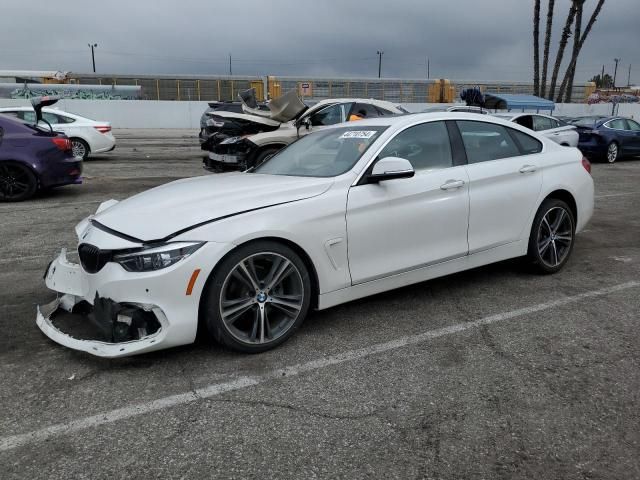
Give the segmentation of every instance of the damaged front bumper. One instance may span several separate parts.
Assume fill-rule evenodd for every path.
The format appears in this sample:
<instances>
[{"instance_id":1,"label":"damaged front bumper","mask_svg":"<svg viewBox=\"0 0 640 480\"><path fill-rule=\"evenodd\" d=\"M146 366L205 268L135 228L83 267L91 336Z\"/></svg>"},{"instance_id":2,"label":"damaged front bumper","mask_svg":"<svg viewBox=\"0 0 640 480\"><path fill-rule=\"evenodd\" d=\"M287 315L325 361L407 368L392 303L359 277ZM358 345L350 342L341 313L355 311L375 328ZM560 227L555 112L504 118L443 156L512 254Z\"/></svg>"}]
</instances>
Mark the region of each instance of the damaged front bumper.
<instances>
[{"instance_id":1,"label":"damaged front bumper","mask_svg":"<svg viewBox=\"0 0 640 480\"><path fill-rule=\"evenodd\" d=\"M138 332L131 331L137 327L131 317L116 313L113 317L105 315L104 311L98 314L93 307L87 308L85 301L73 295L65 294L47 304L37 307L36 323L43 333L52 340L71 349L83 351L100 357L113 358L122 357L154 350L156 345L161 344L166 332L167 320L163 313L160 309L150 305L132 305L127 307L127 314L137 309L152 316L154 320L150 322L152 334L142 329ZM113 311L118 311L119 304L108 299L100 299L104 302L114 305ZM60 323L56 323L61 311L68 312ZM81 304L80 312L75 310ZM132 338L121 342L116 340ZM86 328L93 323L94 328ZM110 341L106 341L110 334Z\"/></svg>"},{"instance_id":2,"label":"damaged front bumper","mask_svg":"<svg viewBox=\"0 0 640 480\"><path fill-rule=\"evenodd\" d=\"M125 271L121 266L113 263L107 265L97 274L89 274L78 264L69 262L64 248L56 259L50 263L45 274L45 285L57 293L57 298L52 302L37 307L36 323L43 333L52 340L66 347L103 357L113 358L139 354L194 342L197 329L198 300L205 278L193 285L193 296L184 294L183 285L187 284L194 268L188 259L175 267L161 271L135 275ZM174 295L177 288L182 294Z\"/></svg>"}]
</instances>

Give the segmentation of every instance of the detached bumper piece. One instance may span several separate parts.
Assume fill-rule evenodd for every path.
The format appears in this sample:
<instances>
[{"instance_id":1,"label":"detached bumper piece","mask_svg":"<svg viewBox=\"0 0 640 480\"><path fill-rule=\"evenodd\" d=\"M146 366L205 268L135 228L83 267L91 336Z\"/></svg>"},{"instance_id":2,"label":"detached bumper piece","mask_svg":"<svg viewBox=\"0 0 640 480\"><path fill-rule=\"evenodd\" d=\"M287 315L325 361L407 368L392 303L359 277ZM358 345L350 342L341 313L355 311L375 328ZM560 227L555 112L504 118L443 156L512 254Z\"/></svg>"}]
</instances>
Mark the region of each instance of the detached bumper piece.
<instances>
[{"instance_id":1,"label":"detached bumper piece","mask_svg":"<svg viewBox=\"0 0 640 480\"><path fill-rule=\"evenodd\" d=\"M166 318L159 308L149 305L117 303L110 299L96 296L93 305L73 295L66 294L45 305L38 307L36 323L43 333L56 342L69 348L87 352L101 357L114 358L143 352L156 343L164 336L162 325L166 323Z\"/></svg>"}]
</instances>

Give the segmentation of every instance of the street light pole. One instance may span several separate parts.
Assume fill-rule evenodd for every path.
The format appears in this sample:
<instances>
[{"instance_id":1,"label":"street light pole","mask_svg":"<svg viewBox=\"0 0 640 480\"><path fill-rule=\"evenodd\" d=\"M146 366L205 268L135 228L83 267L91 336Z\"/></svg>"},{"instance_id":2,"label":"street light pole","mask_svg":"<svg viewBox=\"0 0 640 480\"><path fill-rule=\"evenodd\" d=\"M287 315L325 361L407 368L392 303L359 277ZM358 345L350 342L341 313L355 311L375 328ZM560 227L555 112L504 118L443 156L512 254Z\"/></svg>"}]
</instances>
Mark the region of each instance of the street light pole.
<instances>
[{"instance_id":1,"label":"street light pole","mask_svg":"<svg viewBox=\"0 0 640 480\"><path fill-rule=\"evenodd\" d=\"M94 48L95 48L99 45L96 43L92 44L88 44L91 50L92 59L93 73L97 72L96 71L95 60Z\"/></svg>"},{"instance_id":2,"label":"street light pole","mask_svg":"<svg viewBox=\"0 0 640 480\"><path fill-rule=\"evenodd\" d=\"M379 63L378 74L378 78L381 78L381 72L382 56L384 53L384 52L380 50L376 52L379 57Z\"/></svg>"},{"instance_id":3,"label":"street light pole","mask_svg":"<svg viewBox=\"0 0 640 480\"><path fill-rule=\"evenodd\" d=\"M615 58L614 61L615 61L615 65L613 81L613 87L615 90L616 86L616 80L618 64L620 60L619 58Z\"/></svg>"}]
</instances>

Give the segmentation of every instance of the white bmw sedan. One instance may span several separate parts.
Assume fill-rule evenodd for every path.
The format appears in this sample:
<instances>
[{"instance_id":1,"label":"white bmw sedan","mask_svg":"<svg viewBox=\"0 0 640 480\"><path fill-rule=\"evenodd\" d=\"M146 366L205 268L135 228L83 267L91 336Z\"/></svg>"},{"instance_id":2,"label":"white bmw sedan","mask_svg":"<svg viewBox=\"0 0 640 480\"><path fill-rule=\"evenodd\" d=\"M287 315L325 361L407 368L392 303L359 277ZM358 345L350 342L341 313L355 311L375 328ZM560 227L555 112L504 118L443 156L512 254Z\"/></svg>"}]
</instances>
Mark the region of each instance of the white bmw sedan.
<instances>
[{"instance_id":1,"label":"white bmw sedan","mask_svg":"<svg viewBox=\"0 0 640 480\"><path fill-rule=\"evenodd\" d=\"M64 251L47 267L46 286L60 294L56 300L37 309L37 324L47 336L62 345L106 357L132 355L194 342L199 324L206 328L213 339L231 348L245 352L262 352L281 344L293 334L312 308L320 310L373 294L510 258L526 256L539 272L555 273L568 262L577 234L592 216L594 196L590 165L577 149L563 147L519 125L484 115L445 112L368 120L341 125L306 136L251 171L190 178L163 185L120 202L108 201L76 227L80 265L68 261ZM92 332L87 319L99 327Z\"/></svg>"}]
</instances>

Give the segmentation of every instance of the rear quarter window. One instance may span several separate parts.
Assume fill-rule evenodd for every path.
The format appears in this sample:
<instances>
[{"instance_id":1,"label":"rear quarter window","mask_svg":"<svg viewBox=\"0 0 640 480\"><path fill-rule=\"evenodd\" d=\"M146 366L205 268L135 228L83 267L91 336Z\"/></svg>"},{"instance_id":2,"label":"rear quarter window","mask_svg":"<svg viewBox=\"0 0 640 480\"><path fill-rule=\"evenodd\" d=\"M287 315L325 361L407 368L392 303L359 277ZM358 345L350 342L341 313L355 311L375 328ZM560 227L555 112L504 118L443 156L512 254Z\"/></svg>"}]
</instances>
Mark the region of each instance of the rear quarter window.
<instances>
[{"instance_id":1,"label":"rear quarter window","mask_svg":"<svg viewBox=\"0 0 640 480\"><path fill-rule=\"evenodd\" d=\"M509 128L508 130L511 135L514 139L522 155L541 153L543 146L541 142L529 135L525 133L518 130Z\"/></svg>"}]
</instances>

